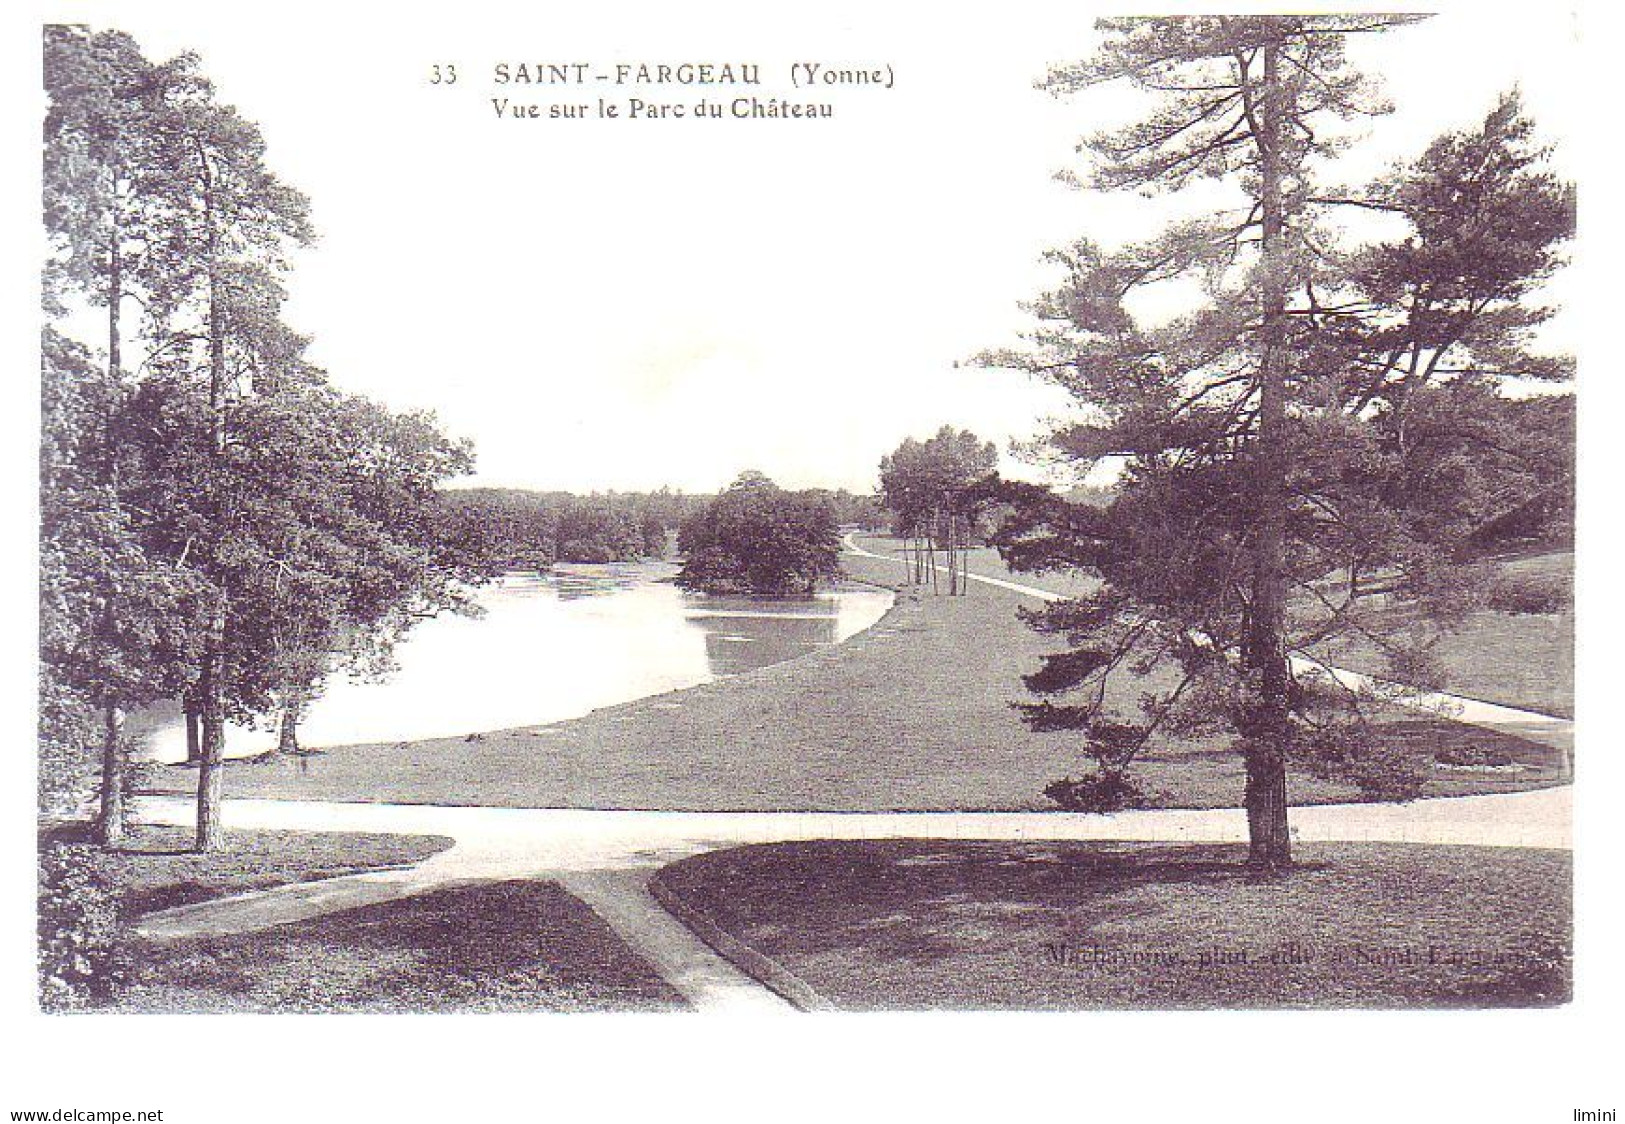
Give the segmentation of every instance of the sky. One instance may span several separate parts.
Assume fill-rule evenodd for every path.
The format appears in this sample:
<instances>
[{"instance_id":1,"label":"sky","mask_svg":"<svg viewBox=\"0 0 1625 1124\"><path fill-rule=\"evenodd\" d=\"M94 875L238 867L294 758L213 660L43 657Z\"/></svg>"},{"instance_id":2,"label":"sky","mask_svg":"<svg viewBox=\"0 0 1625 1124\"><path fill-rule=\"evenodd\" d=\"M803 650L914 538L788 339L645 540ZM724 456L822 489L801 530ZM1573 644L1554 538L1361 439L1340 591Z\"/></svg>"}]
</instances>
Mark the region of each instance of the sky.
<instances>
[{"instance_id":1,"label":"sky","mask_svg":"<svg viewBox=\"0 0 1625 1124\"><path fill-rule=\"evenodd\" d=\"M1008 447L1069 407L1065 394L1022 375L968 365L979 350L1013 345L1027 320L1019 305L1047 283L1041 252L1084 235L1109 243L1152 231L1169 210L1164 203L1066 188L1053 173L1086 167L1074 150L1078 137L1133 110L1131 96L1106 89L1061 101L1033 88L1049 64L1088 55L1097 11L1082 4L1029 3L913 16L905 9L840 4L788 17L745 6L577 10L459 5L434 18L383 22L338 5L314 18L247 19L228 6L61 4L75 18L131 31L151 57L195 49L223 97L264 128L271 168L311 196L320 242L297 256L286 314L339 385L400 407L433 409L447 430L476 444L479 483L578 490L715 489L752 467L787 485L873 489L882 454L951 423ZM1576 101L1572 16L1533 7L1518 21L1450 13L1355 48L1398 106L1344 162L1352 182L1420 149L1434 134L1481 119L1499 92L1517 85L1547 136L1559 142ZM543 104L598 100L598 87L494 85L495 63L754 62L763 69L762 95L833 103L832 120L498 120L491 97ZM797 92L787 80L794 61L890 70L894 85ZM684 104L739 91L674 86L609 93ZM457 65L456 86L430 84L434 65ZM1036 475L1006 453L1005 471Z\"/></svg>"}]
</instances>

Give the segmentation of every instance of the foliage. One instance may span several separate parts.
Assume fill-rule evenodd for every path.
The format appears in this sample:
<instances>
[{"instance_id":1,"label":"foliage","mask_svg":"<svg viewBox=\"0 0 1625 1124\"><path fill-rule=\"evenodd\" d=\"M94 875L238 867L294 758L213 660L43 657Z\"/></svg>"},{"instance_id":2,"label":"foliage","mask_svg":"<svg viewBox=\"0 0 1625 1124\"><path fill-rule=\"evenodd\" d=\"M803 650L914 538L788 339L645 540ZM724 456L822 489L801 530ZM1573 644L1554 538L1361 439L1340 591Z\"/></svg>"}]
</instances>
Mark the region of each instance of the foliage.
<instances>
[{"instance_id":1,"label":"foliage","mask_svg":"<svg viewBox=\"0 0 1625 1124\"><path fill-rule=\"evenodd\" d=\"M1155 806L1158 802L1155 794L1147 793L1121 772L1100 769L1078 780L1068 777L1052 782L1044 788L1044 795L1053 801L1061 810L1094 813L1107 813Z\"/></svg>"},{"instance_id":2,"label":"foliage","mask_svg":"<svg viewBox=\"0 0 1625 1124\"><path fill-rule=\"evenodd\" d=\"M1439 749L1433 756L1436 761L1447 766L1503 768L1516 765L1515 757L1503 747L1494 745L1468 744L1460 746L1450 746Z\"/></svg>"},{"instance_id":3,"label":"foliage","mask_svg":"<svg viewBox=\"0 0 1625 1124\"><path fill-rule=\"evenodd\" d=\"M131 962L123 945L117 889L100 873L86 845L41 847L38 872L38 999L44 1011L69 1011L91 1006L111 996L128 974Z\"/></svg>"},{"instance_id":4,"label":"foliage","mask_svg":"<svg viewBox=\"0 0 1625 1124\"><path fill-rule=\"evenodd\" d=\"M1516 614L1555 614L1573 609L1571 583L1560 576L1507 572L1496 575L1486 592L1486 604L1491 609Z\"/></svg>"},{"instance_id":5,"label":"foliage","mask_svg":"<svg viewBox=\"0 0 1625 1124\"><path fill-rule=\"evenodd\" d=\"M42 692L53 724L43 732L53 758L68 762L83 731L65 718L92 707L104 716L103 812L109 842L118 836L124 761L117 734L118 713L167 694L203 719L199 842L218 845L218 782L225 721L280 715L287 731L337 667L384 669L392 646L418 618L469 607L469 587L484 575L432 519L439 484L472 468L471 450L441 434L431 415L399 413L337 391L305 356L308 341L282 321L288 251L313 239L307 199L270 172L258 127L218 100L193 55L153 64L125 34L51 25L45 32L44 214L49 238L44 311L64 324L77 303L106 309L103 358L48 325L42 343ZM141 309L137 327L127 322L126 302Z\"/></svg>"},{"instance_id":6,"label":"foliage","mask_svg":"<svg viewBox=\"0 0 1625 1124\"><path fill-rule=\"evenodd\" d=\"M1321 725L1302 734L1295 742L1293 760L1312 775L1351 782L1359 789L1362 799L1373 801L1409 801L1421 795L1429 767L1428 758L1376 733L1357 713L1351 720L1322 720Z\"/></svg>"},{"instance_id":7,"label":"foliage","mask_svg":"<svg viewBox=\"0 0 1625 1124\"><path fill-rule=\"evenodd\" d=\"M42 662L39 673L37 802L40 815L60 816L74 813L89 796L94 786L97 763L91 748L96 742L96 725L93 714L81 697L65 684Z\"/></svg>"},{"instance_id":8,"label":"foliage","mask_svg":"<svg viewBox=\"0 0 1625 1124\"><path fill-rule=\"evenodd\" d=\"M442 496L436 518L446 539L463 544L459 549L480 562L489 573L510 570L547 571L555 562L595 563L665 557L669 533L705 499L663 489L653 493L608 493L579 496L568 493L494 488L471 488L448 491Z\"/></svg>"},{"instance_id":9,"label":"foliage","mask_svg":"<svg viewBox=\"0 0 1625 1124\"><path fill-rule=\"evenodd\" d=\"M772 594L811 592L819 583L839 575L837 527L833 510L826 497L815 493L785 491L758 472L745 472L709 505L683 522L679 535L679 549L685 560L677 582L688 588L715 591L743 591Z\"/></svg>"},{"instance_id":10,"label":"foliage","mask_svg":"<svg viewBox=\"0 0 1625 1124\"><path fill-rule=\"evenodd\" d=\"M963 577L971 542L985 533L984 521L990 513L990 487L997 461L997 450L971 433L946 426L923 444L910 437L880 462L882 500L892 514L893 532L909 540L913 581L939 587L940 577L936 564L938 551L946 550L949 595L963 594L969 582Z\"/></svg>"},{"instance_id":11,"label":"foliage","mask_svg":"<svg viewBox=\"0 0 1625 1124\"><path fill-rule=\"evenodd\" d=\"M982 442L975 434L945 426L923 443L909 437L880 462L881 500L893 516L893 532L902 536L928 536L945 540L948 519L974 520L981 497L976 487L995 472L998 452L991 442Z\"/></svg>"},{"instance_id":12,"label":"foliage","mask_svg":"<svg viewBox=\"0 0 1625 1124\"><path fill-rule=\"evenodd\" d=\"M1285 763L1355 781L1367 794L1406 799L1421 785L1416 762L1366 735L1365 719L1392 700L1334 686L1288 659L1332 636L1355 634L1378 643L1397 678L1424 665L1430 641L1482 598L1463 569L1479 537L1539 495L1545 506L1527 521L1561 521L1572 487L1571 405L1515 402L1500 387L1513 379L1562 384L1572 364L1530 351L1531 332L1551 313L1526 300L1562 262L1562 244L1573 230L1573 189L1550 174L1514 95L1501 99L1478 128L1439 137L1420 157L1365 188L1326 187L1315 180L1349 141L1339 122L1386 109L1344 54L1349 36L1381 32L1414 16L1206 16L1103 20L1104 42L1094 61L1054 68L1045 85L1061 95L1120 80L1153 94L1157 104L1136 123L1089 139L1099 187L1175 192L1200 179L1221 179L1241 205L1176 222L1151 241L1110 250L1086 239L1048 255L1064 279L1029 306L1038 322L1024 350L984 354L983 364L1027 371L1070 390L1084 411L1047 438L1052 452L1085 468L1110 457L1124 466L1113 497L1101 508L1066 502L1043 489L1011 484L1000 489L1012 512L995 540L1013 569L1083 569L1104 579L1098 593L1033 613L1032 624L1070 645L1026 681L1033 692L1082 700L1021 707L1034 728L1081 730L1089 757L1122 770L1159 730L1229 728L1248 767L1247 801L1256 861L1285 863ZM1363 591L1371 574L1426 611L1436 628L1399 638ZM1143 693L1137 713L1112 712L1106 678L1170 668L1172 685ZM1169 284L1200 295L1186 313L1153 324L1137 311ZM1399 233L1354 242L1338 217L1351 209L1387 213Z\"/></svg>"},{"instance_id":13,"label":"foliage","mask_svg":"<svg viewBox=\"0 0 1625 1124\"><path fill-rule=\"evenodd\" d=\"M867 531L881 531L887 527L886 511L881 497L864 494L854 494L843 488L824 493L833 510L838 524L842 526L851 526Z\"/></svg>"}]
</instances>

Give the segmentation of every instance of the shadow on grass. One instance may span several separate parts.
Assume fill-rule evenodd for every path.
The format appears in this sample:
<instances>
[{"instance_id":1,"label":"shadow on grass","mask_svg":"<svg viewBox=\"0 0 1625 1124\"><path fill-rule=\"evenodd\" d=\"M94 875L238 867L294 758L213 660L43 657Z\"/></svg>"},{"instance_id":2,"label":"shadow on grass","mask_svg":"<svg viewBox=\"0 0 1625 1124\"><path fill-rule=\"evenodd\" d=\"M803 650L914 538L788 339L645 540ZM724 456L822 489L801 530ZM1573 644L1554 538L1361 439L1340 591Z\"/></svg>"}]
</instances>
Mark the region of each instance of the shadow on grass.
<instances>
[{"instance_id":1,"label":"shadow on grass","mask_svg":"<svg viewBox=\"0 0 1625 1124\"><path fill-rule=\"evenodd\" d=\"M127 917L292 882L314 881L363 871L391 868L418 862L453 845L448 837L296 831L240 831L229 833L225 851L204 853L191 846L191 828L132 824L123 844L111 849L96 843L94 825L84 821L65 821L41 825L38 838L41 860L51 866L71 856L87 867L96 882L118 897L120 912Z\"/></svg>"},{"instance_id":2,"label":"shadow on grass","mask_svg":"<svg viewBox=\"0 0 1625 1124\"><path fill-rule=\"evenodd\" d=\"M732 935L779 961L839 1005L853 1007L1136 1008L1315 1006L1534 1006L1565 1002L1569 994L1570 885L1567 853L1484 848L1367 844L1302 846L1299 864L1284 875L1261 877L1244 867L1245 847L1232 845L985 843L903 840L772 844L698 856L666 867L661 880Z\"/></svg>"},{"instance_id":3,"label":"shadow on grass","mask_svg":"<svg viewBox=\"0 0 1625 1124\"><path fill-rule=\"evenodd\" d=\"M254 933L142 946L138 979L125 999L125 1007L146 1010L450 1011L469 1010L670 1009L683 1001L648 965L628 949L588 907L551 882L504 882L451 888L334 913Z\"/></svg>"}]
</instances>

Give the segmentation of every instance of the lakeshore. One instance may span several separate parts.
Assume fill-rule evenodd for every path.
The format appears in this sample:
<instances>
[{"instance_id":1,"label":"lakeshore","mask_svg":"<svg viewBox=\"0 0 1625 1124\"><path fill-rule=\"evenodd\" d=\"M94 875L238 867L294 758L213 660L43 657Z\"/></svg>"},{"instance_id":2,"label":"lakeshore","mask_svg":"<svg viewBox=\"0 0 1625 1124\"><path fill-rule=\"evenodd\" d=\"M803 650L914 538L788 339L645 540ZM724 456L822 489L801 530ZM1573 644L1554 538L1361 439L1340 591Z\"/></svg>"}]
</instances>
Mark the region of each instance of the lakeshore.
<instances>
[{"instance_id":1,"label":"lakeshore","mask_svg":"<svg viewBox=\"0 0 1625 1124\"><path fill-rule=\"evenodd\" d=\"M848 554L842 558L851 579L896 589L894 607L864 632L795 659L689 688L606 707L571 721L426 739L336 747L311 755L231 765L227 794L257 798L487 806L741 811L1046 810L1045 785L1084 766L1073 735L1027 731L1009 704L1021 695L1020 674L1033 670L1053 642L1022 625L1015 609L1034 600L1008 588L973 582L963 597L940 596L905 585L903 568L892 561ZM1567 761L1559 750L1524 738L1439 718L1398 715L1381 726L1382 735L1437 756L1424 797L1519 791L1562 782ZM1242 763L1223 737L1166 740L1142 759L1136 770L1164 807L1211 808L1238 805L1244 784ZM1292 777L1292 803L1345 803L1360 798L1354 786L1298 773ZM196 775L182 766L151 769L153 791L185 794ZM986 554L972 559L972 571L996 577L1009 574ZM1489 757L1508 762L1494 768L1461 768L1448 762ZM1037 580L1064 593L1082 588L1073 578Z\"/></svg>"}]
</instances>

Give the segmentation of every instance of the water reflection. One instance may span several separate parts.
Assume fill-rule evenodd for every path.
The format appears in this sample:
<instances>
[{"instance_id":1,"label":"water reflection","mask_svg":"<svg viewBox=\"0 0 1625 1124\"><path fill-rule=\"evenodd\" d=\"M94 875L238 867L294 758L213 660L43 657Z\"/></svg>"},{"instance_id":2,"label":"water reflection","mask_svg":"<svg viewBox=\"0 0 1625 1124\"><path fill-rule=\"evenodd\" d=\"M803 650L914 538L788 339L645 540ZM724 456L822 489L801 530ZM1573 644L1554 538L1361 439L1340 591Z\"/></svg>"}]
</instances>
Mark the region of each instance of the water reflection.
<instances>
[{"instance_id":1,"label":"water reflection","mask_svg":"<svg viewBox=\"0 0 1625 1124\"><path fill-rule=\"evenodd\" d=\"M866 587L845 587L809 598L775 599L694 594L671 583L677 567L668 563L563 565L548 575L513 574L479 592L483 618L439 617L421 624L397 653L399 669L383 684L338 678L311 710L300 731L306 747L451 736L560 721L606 706L768 666L844 639L874 623L891 603L891 594ZM184 725L172 705L133 715L131 730L149 758L174 761L185 757ZM275 744L272 731L232 728L228 733L229 756L259 753Z\"/></svg>"}]
</instances>

